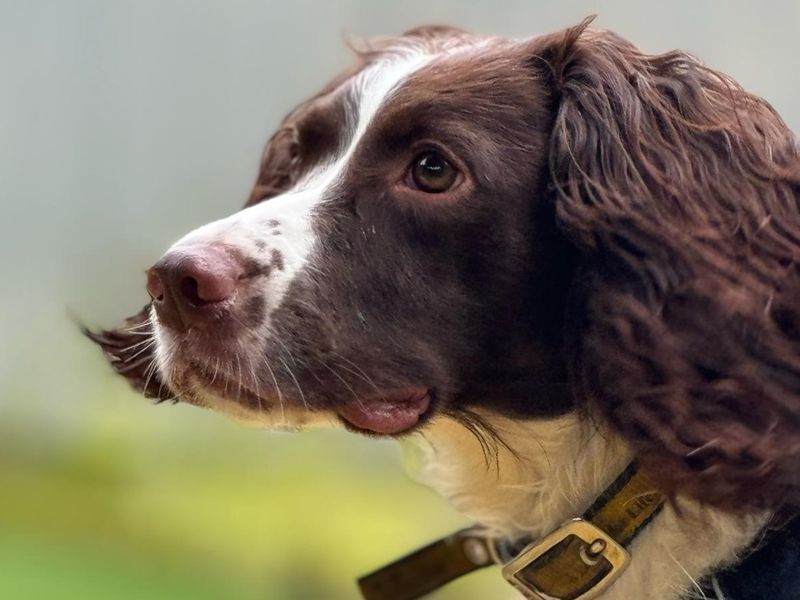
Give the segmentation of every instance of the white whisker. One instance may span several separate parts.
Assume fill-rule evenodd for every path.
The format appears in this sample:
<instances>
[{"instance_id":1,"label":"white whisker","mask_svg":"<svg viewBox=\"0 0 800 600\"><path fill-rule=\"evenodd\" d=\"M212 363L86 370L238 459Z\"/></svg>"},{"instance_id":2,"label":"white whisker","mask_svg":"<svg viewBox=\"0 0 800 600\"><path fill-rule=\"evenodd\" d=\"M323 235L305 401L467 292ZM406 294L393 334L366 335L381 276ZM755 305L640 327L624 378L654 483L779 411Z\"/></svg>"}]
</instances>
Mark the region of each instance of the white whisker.
<instances>
[{"instance_id":1,"label":"white whisker","mask_svg":"<svg viewBox=\"0 0 800 600\"><path fill-rule=\"evenodd\" d=\"M127 336L148 336L152 335L152 332L146 331L128 331L123 329L119 331L122 331Z\"/></svg>"},{"instance_id":2,"label":"white whisker","mask_svg":"<svg viewBox=\"0 0 800 600\"><path fill-rule=\"evenodd\" d=\"M264 410L261 391L260 386L255 369L253 361L250 355L247 355L248 364L254 390L258 403L259 413L264 413Z\"/></svg>"},{"instance_id":3,"label":"white whisker","mask_svg":"<svg viewBox=\"0 0 800 600\"><path fill-rule=\"evenodd\" d=\"M236 373L237 381L237 399L241 398L242 382L243 373L242 371L240 357L238 352L235 352L234 354L236 358L237 369Z\"/></svg>"},{"instance_id":4,"label":"white whisker","mask_svg":"<svg viewBox=\"0 0 800 600\"><path fill-rule=\"evenodd\" d=\"M284 361L282 357L278 356L278 358L285 368L294 382L297 388L303 403L305 409L309 411L309 406L306 399L299 382L292 371L288 364Z\"/></svg>"},{"instance_id":5,"label":"white whisker","mask_svg":"<svg viewBox=\"0 0 800 600\"><path fill-rule=\"evenodd\" d=\"M375 390L379 396L382 392L370 377L355 363L351 360L336 352L331 351L332 354L342 360L353 366L359 372L355 372L345 367L341 367L344 369L354 375L358 376L362 379Z\"/></svg>"},{"instance_id":6,"label":"white whisker","mask_svg":"<svg viewBox=\"0 0 800 600\"><path fill-rule=\"evenodd\" d=\"M215 367L210 381L210 385L213 386L219 373L220 367L220 362L221 362L219 358L218 357L215 361Z\"/></svg>"},{"instance_id":7,"label":"white whisker","mask_svg":"<svg viewBox=\"0 0 800 600\"><path fill-rule=\"evenodd\" d=\"M157 360L154 355L149 365L145 370L145 382L143 390L146 391L148 388L152 378L155 374L157 370Z\"/></svg>"},{"instance_id":8,"label":"white whisker","mask_svg":"<svg viewBox=\"0 0 800 600\"><path fill-rule=\"evenodd\" d=\"M268 361L266 356L264 356L263 360L268 370L273 381L278 398L283 422L284 426L287 422L284 404L283 396L281 391L276 377L273 370L270 365Z\"/></svg>"},{"instance_id":9,"label":"white whisker","mask_svg":"<svg viewBox=\"0 0 800 600\"><path fill-rule=\"evenodd\" d=\"M134 354L125 358L125 362L129 362L133 360L137 357L150 350L155 346L157 340L151 339L148 344L139 350Z\"/></svg>"},{"instance_id":10,"label":"white whisker","mask_svg":"<svg viewBox=\"0 0 800 600\"><path fill-rule=\"evenodd\" d=\"M670 558L681 570L689 580L699 595L703 600L708 600L702 588L695 578L693 578L686 568L675 557L667 548L667 554Z\"/></svg>"},{"instance_id":11,"label":"white whisker","mask_svg":"<svg viewBox=\"0 0 800 600\"><path fill-rule=\"evenodd\" d=\"M363 400L360 398L353 388L349 385L347 381L343 378L331 367L329 365L318 359L314 359L318 362L325 367L338 379L343 383L352 394L358 403L360 407L364 408Z\"/></svg>"},{"instance_id":12,"label":"white whisker","mask_svg":"<svg viewBox=\"0 0 800 600\"><path fill-rule=\"evenodd\" d=\"M131 325L133 326L121 328L121 331L129 332L130 333L143 329L152 327L152 324L149 319L145 321L136 325Z\"/></svg>"},{"instance_id":13,"label":"white whisker","mask_svg":"<svg viewBox=\"0 0 800 600\"><path fill-rule=\"evenodd\" d=\"M123 351L131 351L145 344L151 344L156 341L155 335L151 335L148 339L143 340L129 346L125 347Z\"/></svg>"}]
</instances>

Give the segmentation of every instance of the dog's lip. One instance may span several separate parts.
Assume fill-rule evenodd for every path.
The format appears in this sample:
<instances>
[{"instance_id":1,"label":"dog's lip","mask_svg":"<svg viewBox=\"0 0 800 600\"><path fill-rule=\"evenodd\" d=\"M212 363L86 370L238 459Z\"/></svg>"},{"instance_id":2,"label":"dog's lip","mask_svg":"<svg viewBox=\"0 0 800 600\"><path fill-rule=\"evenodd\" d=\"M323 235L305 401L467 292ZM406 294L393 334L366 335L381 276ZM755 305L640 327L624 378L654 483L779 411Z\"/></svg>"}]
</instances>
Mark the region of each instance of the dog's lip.
<instances>
[{"instance_id":1,"label":"dog's lip","mask_svg":"<svg viewBox=\"0 0 800 600\"><path fill-rule=\"evenodd\" d=\"M339 408L337 412L340 418L353 428L362 431L384 435L398 435L413 429L430 409L432 399L430 389L418 387L387 391L378 395L352 401Z\"/></svg>"},{"instance_id":2,"label":"dog's lip","mask_svg":"<svg viewBox=\"0 0 800 600\"><path fill-rule=\"evenodd\" d=\"M218 369L211 370L196 362L191 362L187 372L199 385L201 389L208 391L222 399L245 404L249 407L262 411L265 409L263 397L249 386L249 382L242 378L234 379Z\"/></svg>"}]
</instances>

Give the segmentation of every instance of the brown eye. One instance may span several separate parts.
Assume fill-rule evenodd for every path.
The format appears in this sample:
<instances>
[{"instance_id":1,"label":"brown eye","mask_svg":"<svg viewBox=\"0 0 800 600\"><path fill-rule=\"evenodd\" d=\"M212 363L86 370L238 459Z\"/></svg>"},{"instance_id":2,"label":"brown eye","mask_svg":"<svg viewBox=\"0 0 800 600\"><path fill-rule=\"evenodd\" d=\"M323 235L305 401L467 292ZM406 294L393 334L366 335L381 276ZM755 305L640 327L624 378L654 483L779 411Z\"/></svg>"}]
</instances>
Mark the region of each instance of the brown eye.
<instances>
[{"instance_id":1,"label":"brown eye","mask_svg":"<svg viewBox=\"0 0 800 600\"><path fill-rule=\"evenodd\" d=\"M435 151L427 151L417 156L411 166L411 177L415 186L422 191L429 193L441 193L450 189L457 179L458 171L439 153Z\"/></svg>"}]
</instances>

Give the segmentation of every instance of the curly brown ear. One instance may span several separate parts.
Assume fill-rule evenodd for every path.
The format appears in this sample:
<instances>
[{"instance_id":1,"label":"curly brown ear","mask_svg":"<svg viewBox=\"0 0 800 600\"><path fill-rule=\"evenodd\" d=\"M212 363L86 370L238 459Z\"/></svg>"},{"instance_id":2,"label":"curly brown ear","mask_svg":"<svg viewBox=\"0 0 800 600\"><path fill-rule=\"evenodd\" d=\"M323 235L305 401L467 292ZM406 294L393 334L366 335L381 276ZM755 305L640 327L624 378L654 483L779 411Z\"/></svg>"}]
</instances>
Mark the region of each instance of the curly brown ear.
<instances>
[{"instance_id":1,"label":"curly brown ear","mask_svg":"<svg viewBox=\"0 0 800 600\"><path fill-rule=\"evenodd\" d=\"M134 389L149 398L155 398L162 401L174 398L173 392L162 381L156 365L154 353L155 347L154 333L149 318L149 304L137 314L125 320L123 326L110 330L94 331L82 326L83 333L90 339L101 347L105 356L115 371L126 379Z\"/></svg>"},{"instance_id":2,"label":"curly brown ear","mask_svg":"<svg viewBox=\"0 0 800 600\"><path fill-rule=\"evenodd\" d=\"M632 443L640 458L668 492L690 493L707 502L729 507L773 507L785 502L800 504L800 242L800 161L794 136L767 103L683 52L647 55L611 33L587 29L587 21L551 43L538 62L546 61L558 96L550 150L557 225L576 248L580 257L571 310L575 344L570 366L579 397L593 404Z\"/></svg>"}]
</instances>

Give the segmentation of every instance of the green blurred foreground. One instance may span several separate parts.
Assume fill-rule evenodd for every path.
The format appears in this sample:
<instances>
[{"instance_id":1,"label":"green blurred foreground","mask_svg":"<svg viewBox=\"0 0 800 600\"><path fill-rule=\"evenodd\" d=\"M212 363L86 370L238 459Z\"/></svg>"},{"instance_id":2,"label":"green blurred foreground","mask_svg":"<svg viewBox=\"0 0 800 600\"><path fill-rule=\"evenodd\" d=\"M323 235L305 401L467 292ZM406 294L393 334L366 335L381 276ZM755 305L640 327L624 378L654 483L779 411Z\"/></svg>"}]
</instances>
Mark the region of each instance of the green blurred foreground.
<instances>
[{"instance_id":1,"label":"green blurred foreground","mask_svg":"<svg viewBox=\"0 0 800 600\"><path fill-rule=\"evenodd\" d=\"M405 477L395 443L361 439L343 432L273 433L248 429L201 410L178 406L151 406L109 380L110 393L71 434L42 435L38 440L12 426L13 418L3 422L0 457L0 599L191 599L355 599L354 577L461 525L463 521L431 493ZM482 574L439 594L435 598L486 599L500 576L496 573Z\"/></svg>"}]
</instances>

